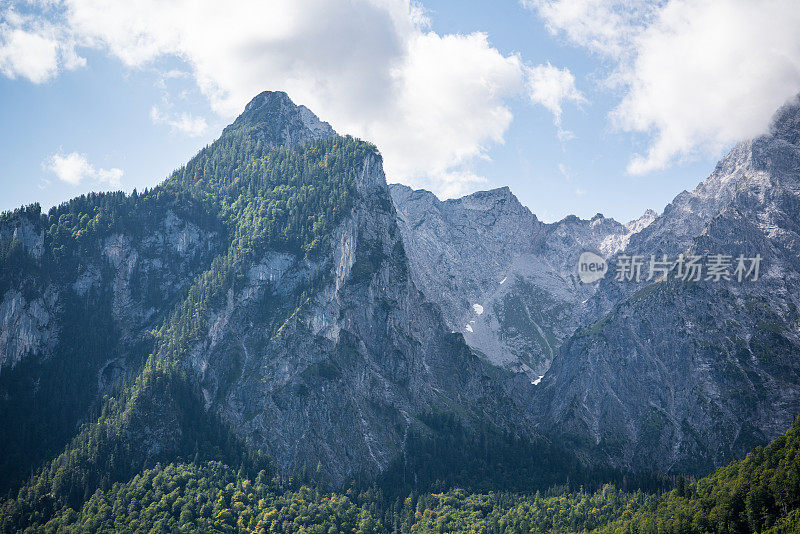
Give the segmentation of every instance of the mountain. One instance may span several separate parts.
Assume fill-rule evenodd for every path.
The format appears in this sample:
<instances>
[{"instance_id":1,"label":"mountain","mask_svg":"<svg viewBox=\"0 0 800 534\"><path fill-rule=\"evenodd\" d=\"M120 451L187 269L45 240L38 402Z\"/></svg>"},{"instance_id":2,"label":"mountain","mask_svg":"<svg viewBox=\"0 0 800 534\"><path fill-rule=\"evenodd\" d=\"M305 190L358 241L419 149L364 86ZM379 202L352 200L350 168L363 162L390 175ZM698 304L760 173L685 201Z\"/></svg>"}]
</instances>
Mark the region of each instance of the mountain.
<instances>
[{"instance_id":1,"label":"mountain","mask_svg":"<svg viewBox=\"0 0 800 534\"><path fill-rule=\"evenodd\" d=\"M561 435L593 461L640 470L701 473L779 435L800 410L800 340L798 308L800 294L800 147L798 140L799 103L795 102L778 111L769 134L738 144L694 191L681 193L649 226L631 237L624 253L646 255L727 254L734 262L739 255L763 257L759 280L740 282L736 280L685 282L671 276L664 280L629 284L606 277L593 298L596 310L607 309L607 313L565 341L533 404L547 413L542 426Z\"/></svg>"},{"instance_id":2,"label":"mountain","mask_svg":"<svg viewBox=\"0 0 800 534\"><path fill-rule=\"evenodd\" d=\"M409 276L407 261L378 154L363 143L338 138L325 145L304 145L304 151L320 151L305 160L320 163L335 158L340 147L353 146L360 156L341 164L349 177L347 202L336 203L337 219L314 256L268 247L256 249L241 286L229 289L220 305L209 310L209 319L198 340L189 347L187 366L200 381L205 408L217 412L249 446L268 452L283 470L317 467L335 486L360 473L374 478L404 453L403 449L410 433L426 431L421 418L428 413L457 413L464 425L474 425L490 419L505 429L526 421L507 407L511 402L503 390L503 374L474 358L459 335L450 334L435 308L425 301Z\"/></svg>"},{"instance_id":3,"label":"mountain","mask_svg":"<svg viewBox=\"0 0 800 534\"><path fill-rule=\"evenodd\" d=\"M463 333L466 343L489 362L516 372L524 372L535 383L547 371L561 343L580 326L584 314L583 305L595 292L597 286L582 284L578 279L575 267L581 252L590 251L607 257L622 248L633 233L647 226L655 214L650 212L628 227L599 214L588 221L572 216L553 224L545 224L520 203L507 187L473 194L459 199L440 201L430 192L413 190L395 183L389 187L398 213L398 220L410 262L413 279L428 299L439 306L448 325L453 331Z\"/></svg>"},{"instance_id":4,"label":"mountain","mask_svg":"<svg viewBox=\"0 0 800 534\"><path fill-rule=\"evenodd\" d=\"M79 507L97 488L106 488L160 462L215 460L249 469L265 468L284 477L304 476L338 488L350 481L384 478L414 484L459 475L469 468L488 481L497 473L528 472L521 484L539 483L572 471L575 463L539 433L522 400L530 381L481 359L446 324L439 309L417 289L378 152L371 144L341 136L283 93L259 94L221 136L156 188L128 196L118 193L83 196L42 214L37 205L3 215L0 225L3 363L0 372L2 427L15 429L3 442L2 480L6 491L22 485L18 523L63 506Z\"/></svg>"},{"instance_id":5,"label":"mountain","mask_svg":"<svg viewBox=\"0 0 800 534\"><path fill-rule=\"evenodd\" d=\"M343 136L281 92L263 92L212 143L155 188L142 192L83 195L43 213L37 204L0 215L0 421L6 431L0 443L0 491L17 497L2 503L4 532L47 521L142 476L158 488L165 477L204 478L227 488L216 496L235 508L228 485L259 476L262 500L300 481L337 489L377 486L393 499L455 484L500 491L544 489L556 483L591 484L614 480L654 489L663 488L663 474L703 474L780 435L800 410L800 144L800 101L779 110L769 134L738 144L694 191L681 193L660 215L650 210L626 225L598 214L586 221L572 215L552 224L539 221L506 187L443 201L428 192L387 184L379 152L369 143ZM666 275L627 281L614 275L631 256L660 258L662 254L762 258L758 279L677 280L675 266ZM604 278L584 284L577 271L578 258L588 251L609 266ZM621 518L618 508L606 506L608 522ZM630 496L631 512L642 501ZM581 525L602 526L597 517Z\"/></svg>"},{"instance_id":6,"label":"mountain","mask_svg":"<svg viewBox=\"0 0 800 534\"><path fill-rule=\"evenodd\" d=\"M538 386L529 397L529 411L537 414L538 428L581 456L586 463L642 471L703 473L778 435L800 409L798 298L800 169L798 154L800 106L795 100L777 112L769 134L738 144L694 191L680 193L659 216L651 210L625 225L598 215L587 222L572 216L553 224L543 224L505 188L441 202L431 194L398 185L391 186L414 278L428 299L438 304L451 330L464 332L465 341L487 361L526 374ZM675 280L675 267L669 280L646 279L650 256L676 258L680 253L704 255L762 256L762 274L757 282ZM578 256L587 250L607 259L610 273L598 282L583 285L575 274ZM622 261L631 256L641 257L645 268L639 281L617 281L615 275Z\"/></svg>"},{"instance_id":7,"label":"mountain","mask_svg":"<svg viewBox=\"0 0 800 534\"><path fill-rule=\"evenodd\" d=\"M124 379L135 377L154 347L153 331L166 321L174 307L184 299L194 279L208 269L214 258L228 252L231 228L222 221L219 204L173 180L147 193L128 197L118 193L85 195L57 207L44 216L36 205L5 214L0 219L0 325L0 421L15 432L0 444L0 490L7 489L38 464L62 450L82 423L93 419L102 408L102 396L117 393ZM293 146L336 135L331 128L302 107L295 107L285 93L264 92L253 99L236 122L226 129L219 143L255 145L254 150L280 146ZM200 172L216 172L209 167Z\"/></svg>"}]
</instances>

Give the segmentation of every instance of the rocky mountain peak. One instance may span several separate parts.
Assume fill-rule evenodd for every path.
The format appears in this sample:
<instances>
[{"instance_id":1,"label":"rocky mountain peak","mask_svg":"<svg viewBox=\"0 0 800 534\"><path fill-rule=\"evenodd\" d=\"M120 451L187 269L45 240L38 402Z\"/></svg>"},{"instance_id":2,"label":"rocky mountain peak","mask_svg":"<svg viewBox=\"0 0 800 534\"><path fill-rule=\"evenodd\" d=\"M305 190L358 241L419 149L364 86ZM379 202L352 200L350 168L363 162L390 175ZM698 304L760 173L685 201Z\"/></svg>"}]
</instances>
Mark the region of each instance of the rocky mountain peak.
<instances>
[{"instance_id":1,"label":"rocky mountain peak","mask_svg":"<svg viewBox=\"0 0 800 534\"><path fill-rule=\"evenodd\" d=\"M770 135L794 145L800 145L800 94L793 99L785 104L777 111L773 117L770 129Z\"/></svg>"},{"instance_id":2,"label":"rocky mountain peak","mask_svg":"<svg viewBox=\"0 0 800 534\"><path fill-rule=\"evenodd\" d=\"M283 91L264 91L252 98L250 102L245 107L244 113L247 113L265 107L274 107L275 103L286 103L293 104L293 103L287 93Z\"/></svg>"},{"instance_id":3,"label":"rocky mountain peak","mask_svg":"<svg viewBox=\"0 0 800 534\"><path fill-rule=\"evenodd\" d=\"M295 104L285 91L264 91L252 99L246 106L242 114L230 125L223 130L223 136L238 132L250 132L262 142L272 146L294 146L302 143L336 135L330 124L321 120L305 106Z\"/></svg>"},{"instance_id":4,"label":"rocky mountain peak","mask_svg":"<svg viewBox=\"0 0 800 534\"><path fill-rule=\"evenodd\" d=\"M632 220L625 224L626 228L627 228L633 233L637 233L648 226L658 217L658 213L651 209L647 209L641 216L636 219Z\"/></svg>"},{"instance_id":5,"label":"rocky mountain peak","mask_svg":"<svg viewBox=\"0 0 800 534\"><path fill-rule=\"evenodd\" d=\"M716 165L714 171L693 190L680 193L664 210L662 214L633 233L627 252L660 253L673 253L688 246L696 236L700 234L713 218L729 206L742 202L748 205L754 201L761 203L768 202L768 191L776 192L784 188L794 191L800 190L797 171L800 165L800 99L796 98L779 109L774 115L768 132L756 138L739 142Z\"/></svg>"},{"instance_id":6,"label":"rocky mountain peak","mask_svg":"<svg viewBox=\"0 0 800 534\"><path fill-rule=\"evenodd\" d=\"M497 188L483 191L479 191L458 199L463 202L472 200L477 201L512 201L517 203L519 202L515 195L513 194L508 186L504 186Z\"/></svg>"},{"instance_id":7,"label":"rocky mountain peak","mask_svg":"<svg viewBox=\"0 0 800 534\"><path fill-rule=\"evenodd\" d=\"M492 213L492 217L484 221L495 227L499 222L509 219L525 219L530 224L537 224L538 220L535 215L531 213L529 209L523 205L507 186L485 191L480 191L455 199L446 200L443 204L458 210L466 210L472 212Z\"/></svg>"}]
</instances>

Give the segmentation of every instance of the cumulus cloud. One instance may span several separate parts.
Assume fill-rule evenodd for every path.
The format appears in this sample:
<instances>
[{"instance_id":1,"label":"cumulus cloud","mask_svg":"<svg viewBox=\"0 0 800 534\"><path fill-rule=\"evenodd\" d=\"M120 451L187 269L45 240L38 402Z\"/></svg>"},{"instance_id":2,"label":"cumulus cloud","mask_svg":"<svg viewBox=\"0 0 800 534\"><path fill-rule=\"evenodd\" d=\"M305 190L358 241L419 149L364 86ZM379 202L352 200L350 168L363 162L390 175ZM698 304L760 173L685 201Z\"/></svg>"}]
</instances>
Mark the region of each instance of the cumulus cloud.
<instances>
[{"instance_id":1,"label":"cumulus cloud","mask_svg":"<svg viewBox=\"0 0 800 534\"><path fill-rule=\"evenodd\" d=\"M26 78L35 83L40 83L49 79L54 76L58 69L58 48L57 43L38 34L19 30L2 32L3 43L0 47L0 68L5 75L12 78L19 76Z\"/></svg>"},{"instance_id":2,"label":"cumulus cloud","mask_svg":"<svg viewBox=\"0 0 800 534\"><path fill-rule=\"evenodd\" d=\"M562 123L561 119L563 111L562 103L570 101L579 105L587 101L581 92L576 88L574 75L567 69L560 69L549 64L527 69L528 77L527 85L529 96L532 102L542 105L553 114L555 124L558 128L560 138L565 139L571 137L571 133L561 128Z\"/></svg>"},{"instance_id":3,"label":"cumulus cloud","mask_svg":"<svg viewBox=\"0 0 800 534\"><path fill-rule=\"evenodd\" d=\"M795 0L755 2L741 0L720 2L672 2L663 9L656 20L637 40L638 53L632 65L628 92L612 116L617 124L625 130L653 132L653 141L647 153L631 160L630 172L641 173L665 167L674 157L690 154L695 148L708 148L715 151L739 139L754 136L764 131L776 109L800 91L800 10Z\"/></svg>"},{"instance_id":4,"label":"cumulus cloud","mask_svg":"<svg viewBox=\"0 0 800 534\"><path fill-rule=\"evenodd\" d=\"M53 173L58 179L74 186L78 185L85 180L89 180L110 185L114 187L120 187L123 174L122 170L118 168L104 169L100 168L96 168L88 162L85 154L81 154L77 152L73 152L68 154L55 154L46 160L43 164L45 168Z\"/></svg>"},{"instance_id":5,"label":"cumulus cloud","mask_svg":"<svg viewBox=\"0 0 800 534\"><path fill-rule=\"evenodd\" d=\"M208 129L208 125L204 117L195 117L190 113L184 112L176 114L172 114L161 111L157 106L152 106L150 114L151 119L154 124L161 124L168 125L173 132L179 132L187 135L191 137L198 137L204 134Z\"/></svg>"},{"instance_id":6,"label":"cumulus cloud","mask_svg":"<svg viewBox=\"0 0 800 534\"><path fill-rule=\"evenodd\" d=\"M529 93L532 102L543 105L553 113L560 128L562 105L576 101L574 80L555 67L546 66L546 72L526 64L519 55L505 55L492 46L486 34L444 35L430 31L424 12L411 0L245 0L229 3L206 0L178 0L166 3L155 0L60 0L57 19L77 46L90 46L108 51L130 67L140 67L165 57L180 57L215 111L226 118L240 112L248 100L265 89L286 90L297 103L305 104L337 129L375 142L383 152L388 179L431 188L440 195L461 194L481 181L472 171L475 162L487 157L491 145L502 142L512 118L508 100ZM180 123L191 131L201 126L190 117L167 116L157 109L155 122ZM560 83L554 84L547 74L556 74Z\"/></svg>"},{"instance_id":7,"label":"cumulus cloud","mask_svg":"<svg viewBox=\"0 0 800 534\"><path fill-rule=\"evenodd\" d=\"M0 73L12 79L23 78L37 84L45 82L56 76L61 69L69 70L84 66L86 61L75 52L75 43L64 28L49 22L43 18L18 13L12 5L0 9Z\"/></svg>"},{"instance_id":8,"label":"cumulus cloud","mask_svg":"<svg viewBox=\"0 0 800 534\"><path fill-rule=\"evenodd\" d=\"M714 154L738 140L763 133L776 109L800 91L800 11L795 0L674 0L655 2L628 0L525 0L524 4L535 9L543 18L549 29L611 61L613 66L609 81L622 91L621 101L611 114L612 123L620 130L647 134L651 139L646 153L633 156L628 167L629 172L639 174L665 168L677 160L692 156L700 151Z\"/></svg>"},{"instance_id":9,"label":"cumulus cloud","mask_svg":"<svg viewBox=\"0 0 800 534\"><path fill-rule=\"evenodd\" d=\"M356 123L342 116L347 131L357 131L366 138L375 141L382 150L390 180L407 181L414 186L431 188L445 197L462 193L481 181L474 173L464 167L477 158L485 158L489 143L500 143L513 117L503 98L523 91L523 65L517 56L505 56L490 46L486 34L456 35L442 36L429 32L414 35L408 44L408 52L393 70L392 96L383 103L380 120L375 120L367 114L361 115Z\"/></svg>"},{"instance_id":10,"label":"cumulus cloud","mask_svg":"<svg viewBox=\"0 0 800 534\"><path fill-rule=\"evenodd\" d=\"M538 12L549 30L554 34L561 34L573 43L605 56L620 57L628 54L633 46L632 42L652 18L664 0L521 0L521 5Z\"/></svg>"}]
</instances>

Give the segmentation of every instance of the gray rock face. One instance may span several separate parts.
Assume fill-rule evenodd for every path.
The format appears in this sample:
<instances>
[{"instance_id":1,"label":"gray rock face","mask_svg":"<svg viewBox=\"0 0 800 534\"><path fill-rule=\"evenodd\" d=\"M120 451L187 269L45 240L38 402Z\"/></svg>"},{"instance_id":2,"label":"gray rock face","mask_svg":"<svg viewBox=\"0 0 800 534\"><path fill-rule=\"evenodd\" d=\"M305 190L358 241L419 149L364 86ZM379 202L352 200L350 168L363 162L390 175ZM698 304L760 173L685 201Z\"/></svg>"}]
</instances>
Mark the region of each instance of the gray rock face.
<instances>
[{"instance_id":1,"label":"gray rock face","mask_svg":"<svg viewBox=\"0 0 800 534\"><path fill-rule=\"evenodd\" d=\"M285 92L279 91L265 91L253 98L247 105L243 113L230 125L223 130L223 137L227 133L244 129L251 130L258 140L268 146L293 146L318 139L332 136L337 134L328 123L322 121L312 112L304 106L296 106Z\"/></svg>"},{"instance_id":2,"label":"gray rock face","mask_svg":"<svg viewBox=\"0 0 800 534\"><path fill-rule=\"evenodd\" d=\"M251 269L245 288L229 293L226 306L216 311L206 338L192 349L191 367L200 377L207 409L217 411L251 445L271 454L284 470L320 467L321 475L336 485L356 475L376 475L402 455L409 432L425 430L421 417L431 413L455 413L465 427L490 421L502 428L530 427L522 413L506 407L512 403L504 385L514 377L480 361L466 346L460 333L451 334L438 312L417 289L411 275L379 156L368 156L364 162L357 185L358 200L331 237L329 251L315 262L289 254L265 251L262 261ZM310 284L318 289L305 299Z\"/></svg>"},{"instance_id":3,"label":"gray rock face","mask_svg":"<svg viewBox=\"0 0 800 534\"><path fill-rule=\"evenodd\" d=\"M576 277L577 259L582 252L590 250L606 257L624 246L631 234L631 229L599 214L588 221L572 216L552 225L543 223L517 200L508 188L476 193L463 198L441 202L428 191L414 191L403 185L392 185L391 189L414 279L429 300L437 304L451 329L463 333L468 345L491 362L511 370L527 373L534 383L547 371L560 343L580 325L582 304L595 292L596 285L582 285Z\"/></svg>"},{"instance_id":4,"label":"gray rock face","mask_svg":"<svg viewBox=\"0 0 800 534\"><path fill-rule=\"evenodd\" d=\"M781 434L800 409L800 332L798 318L800 251L800 103L795 102L778 111L769 134L737 145L695 190L679 194L660 216L651 210L624 226L599 215L586 222L572 216L552 225L542 224L505 190L485 192L442 203L428 193L393 185L392 189L415 279L430 300L438 304L452 329L463 332L470 346L495 364L527 372L538 386L531 398L530 412L543 415L538 427L562 438L588 462L640 470L703 472ZM622 254L673 258L683 253L763 256L762 277L756 282L702 282L663 281L617 282L613 274ZM609 260L610 273L599 282L581 286L574 277L576 260L581 251L593 251Z\"/></svg>"},{"instance_id":5,"label":"gray rock face","mask_svg":"<svg viewBox=\"0 0 800 534\"><path fill-rule=\"evenodd\" d=\"M167 210L157 225L143 238L134 239L131 235L115 234L105 239L98 261L90 264L74 283L73 288L79 295L93 289L97 291L110 290L112 297L112 313L124 341L134 341L142 335L146 329L155 326L153 320L165 312L159 304L171 301L187 289L191 283L191 276L201 267L203 259L209 259L220 245L219 237L215 232L202 229L192 222L178 217L173 210ZM97 275L102 272L106 272L109 266L111 271L106 278Z\"/></svg>"},{"instance_id":6,"label":"gray rock face","mask_svg":"<svg viewBox=\"0 0 800 534\"><path fill-rule=\"evenodd\" d=\"M196 377L205 415L220 416L245 443L274 457L282 470L315 469L336 486L357 475L375 476L405 454L409 435L430 432L424 421L429 414L447 414L467 428L490 424L529 439L544 434L578 453L586 462L637 470L703 472L781 433L800 406L800 103L779 111L770 134L738 145L694 191L680 193L661 215L651 211L625 225L599 214L587 221L572 216L552 224L542 223L506 187L442 202L430 193L386 184L379 154L369 154L360 165L353 203L330 237L327 249L313 259L276 249L261 250L224 298L209 304L208 330L192 340L183 376ZM20 386L14 373L26 365L28 378L49 372L48 362L73 358L83 331L104 328L87 367L95 399L114 388L153 348L150 335L211 260L226 253L224 237L183 215L175 204L142 232L106 234L57 285L31 271L0 294L0 386L36 393L40 378ZM760 279L752 282L615 281L612 274L595 283L580 283L576 271L578 256L588 250L618 265L621 254L718 253L764 257ZM329 126L283 93L263 92L225 132L242 131L269 146L291 146L337 134ZM128 439L152 456L175 449L181 440L182 396L158 390L130 400ZM39 267L49 254L43 230L23 216L0 221L0 243L19 243L23 256ZM0 416L10 406L8 393L0 388Z\"/></svg>"},{"instance_id":7,"label":"gray rock face","mask_svg":"<svg viewBox=\"0 0 800 534\"><path fill-rule=\"evenodd\" d=\"M117 393L124 379L135 375L146 357L152 342L152 331L158 327L179 295L186 290L194 277L219 251L220 237L215 230L203 229L168 209L146 227L136 228L135 235L124 233L94 238L82 249L79 261L73 263L64 255L55 260L52 244L45 239L38 213L6 214L0 221L0 245L21 243L22 258L17 254L17 266L4 272L0 280L0 423L16 431L2 440L0 470L3 489L66 446L81 421L87 421L93 407L98 407L104 395Z\"/></svg>"},{"instance_id":8,"label":"gray rock face","mask_svg":"<svg viewBox=\"0 0 800 534\"><path fill-rule=\"evenodd\" d=\"M41 258L44 248L44 233L36 229L29 217L21 216L0 226L0 241L5 241L18 240L21 244L23 249L36 259Z\"/></svg>"},{"instance_id":9,"label":"gray rock face","mask_svg":"<svg viewBox=\"0 0 800 534\"><path fill-rule=\"evenodd\" d=\"M58 339L58 328L55 320L58 304L58 294L51 285L42 295L29 302L16 288L8 290L0 303L0 370L5 367L13 368L16 364L29 354L39 354L46 358L50 356Z\"/></svg>"},{"instance_id":10,"label":"gray rock face","mask_svg":"<svg viewBox=\"0 0 800 534\"><path fill-rule=\"evenodd\" d=\"M59 301L78 297L82 307L97 305L108 289L111 295L113 317L119 330L128 334L128 342L142 336L156 314L154 292L158 293L157 301L170 300L189 284L199 261L212 253L219 236L177 216L172 210L168 210L159 224L149 229L143 238L134 239L131 235L115 234L105 239L100 250L83 258L80 270L65 281L43 282L36 272L32 272L17 286L7 290L0 301L0 318L2 325L0 332L0 374L8 366L12 367L26 356L49 357L58 347L58 334L65 319L66 310ZM34 225L25 215L8 220L0 226L0 239L18 240L37 268L40 264L44 249L44 234L35 230Z\"/></svg>"},{"instance_id":11,"label":"gray rock face","mask_svg":"<svg viewBox=\"0 0 800 534\"><path fill-rule=\"evenodd\" d=\"M545 427L568 438L587 460L640 470L702 472L782 433L800 409L800 336L798 306L800 291L800 151L796 127L800 109L796 103L781 110L770 134L737 145L719 164L710 177L690 193L682 192L648 227L631 237L626 254L692 253L763 256L761 276L758 281L704 281L689 283L673 279L655 283L627 284L604 280L593 300L610 310L602 319L573 335L564 345L545 378L533 405L546 413Z\"/></svg>"}]
</instances>

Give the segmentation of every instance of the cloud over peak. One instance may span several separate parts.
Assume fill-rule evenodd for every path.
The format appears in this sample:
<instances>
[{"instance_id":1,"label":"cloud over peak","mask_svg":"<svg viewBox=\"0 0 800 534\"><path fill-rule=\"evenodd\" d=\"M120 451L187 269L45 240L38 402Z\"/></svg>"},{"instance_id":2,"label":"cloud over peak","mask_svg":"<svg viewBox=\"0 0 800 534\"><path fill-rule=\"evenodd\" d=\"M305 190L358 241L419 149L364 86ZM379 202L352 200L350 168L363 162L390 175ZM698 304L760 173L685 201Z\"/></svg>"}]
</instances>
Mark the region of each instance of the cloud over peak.
<instances>
[{"instance_id":1,"label":"cloud over peak","mask_svg":"<svg viewBox=\"0 0 800 534\"><path fill-rule=\"evenodd\" d=\"M632 0L523 0L523 4L535 10L553 33L564 36L568 41L600 55L610 62L613 68L607 80L621 92L620 103L610 114L611 121L619 130L645 134L650 141L645 153L634 155L627 166L630 173L641 174L665 168L678 160L703 152L717 153L738 140L755 136L765 131L773 112L800 91L800 13L796 0L666 0L654 1Z\"/></svg>"},{"instance_id":2,"label":"cloud over peak","mask_svg":"<svg viewBox=\"0 0 800 534\"><path fill-rule=\"evenodd\" d=\"M527 65L519 55L499 52L484 33L439 34L430 30L421 7L408 0L242 0L231 4L206 0L178 0L166 4L156 1L62 0L47 21L67 36L57 46L87 46L108 51L129 66L138 67L167 56L181 58L216 112L227 118L236 115L250 98L265 89L286 90L296 102L304 104L337 129L375 142L383 153L388 179L428 187L443 195L465 193L480 179L471 171L476 160L487 157L490 146L501 143L513 117L508 100L528 94L532 102L551 111L560 131L562 106L580 101L573 77L565 68ZM197 118L168 115L156 108L151 120L191 134L203 129Z\"/></svg>"}]
</instances>

